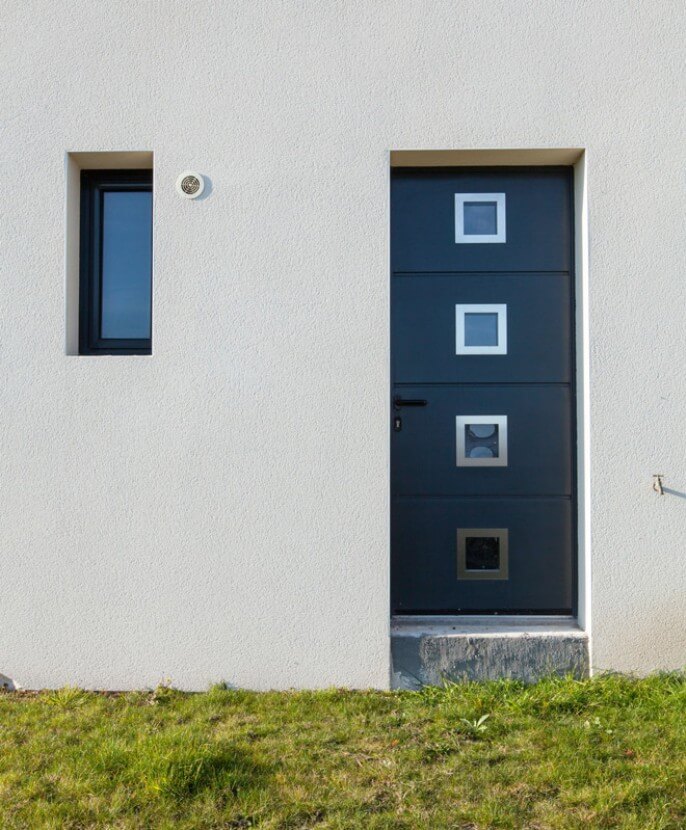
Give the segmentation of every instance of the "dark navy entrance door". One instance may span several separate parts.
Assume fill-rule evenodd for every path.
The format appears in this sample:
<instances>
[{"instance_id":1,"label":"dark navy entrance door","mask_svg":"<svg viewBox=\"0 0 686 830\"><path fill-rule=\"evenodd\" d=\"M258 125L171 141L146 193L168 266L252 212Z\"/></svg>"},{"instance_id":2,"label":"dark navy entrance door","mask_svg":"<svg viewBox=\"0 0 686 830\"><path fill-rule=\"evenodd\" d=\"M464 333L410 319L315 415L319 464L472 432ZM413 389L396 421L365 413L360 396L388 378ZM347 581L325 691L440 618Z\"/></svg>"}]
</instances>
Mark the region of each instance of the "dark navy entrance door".
<instances>
[{"instance_id":1,"label":"dark navy entrance door","mask_svg":"<svg viewBox=\"0 0 686 830\"><path fill-rule=\"evenodd\" d=\"M571 170L567 168L396 170L392 179L392 607L394 613L571 613L574 602L575 525L573 296L573 198Z\"/></svg>"}]
</instances>

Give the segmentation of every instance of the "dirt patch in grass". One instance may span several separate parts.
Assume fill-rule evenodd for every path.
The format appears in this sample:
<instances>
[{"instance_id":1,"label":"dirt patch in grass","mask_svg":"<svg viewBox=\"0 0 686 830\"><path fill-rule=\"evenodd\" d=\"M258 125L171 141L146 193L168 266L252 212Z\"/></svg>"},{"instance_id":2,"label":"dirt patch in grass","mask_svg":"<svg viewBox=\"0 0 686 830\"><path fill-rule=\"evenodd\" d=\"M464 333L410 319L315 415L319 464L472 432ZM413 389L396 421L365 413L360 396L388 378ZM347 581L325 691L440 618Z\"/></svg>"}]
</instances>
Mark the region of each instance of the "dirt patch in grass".
<instances>
[{"instance_id":1,"label":"dirt patch in grass","mask_svg":"<svg viewBox=\"0 0 686 830\"><path fill-rule=\"evenodd\" d=\"M550 679L529 687L511 682L454 685L412 693L326 691L259 694L215 688L203 694L185 694L166 688L144 693L96 694L74 689L0 695L0 828L37 828L303 828L425 828L435 830L614 828L662 830L686 828L686 682L682 675L663 675L640 680L611 676L588 681Z\"/></svg>"}]
</instances>

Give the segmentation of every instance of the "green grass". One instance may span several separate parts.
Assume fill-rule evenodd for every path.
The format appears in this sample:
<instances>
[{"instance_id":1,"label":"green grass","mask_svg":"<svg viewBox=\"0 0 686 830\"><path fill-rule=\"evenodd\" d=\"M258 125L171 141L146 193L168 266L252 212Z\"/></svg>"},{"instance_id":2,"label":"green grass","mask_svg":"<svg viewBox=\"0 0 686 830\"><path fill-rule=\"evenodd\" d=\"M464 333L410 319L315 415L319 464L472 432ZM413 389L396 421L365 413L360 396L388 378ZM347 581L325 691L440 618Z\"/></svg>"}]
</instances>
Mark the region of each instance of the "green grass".
<instances>
[{"instance_id":1,"label":"green grass","mask_svg":"<svg viewBox=\"0 0 686 830\"><path fill-rule=\"evenodd\" d=\"M649 830L686 827L686 678L667 674L637 681L612 675L591 681L551 679L529 687L511 682L454 685L412 693L326 691L258 694L217 688L196 696L162 688L152 692L104 696L72 689L36 694L0 694L0 828L15 828L283 828L426 828L544 830L548 828L627 828Z\"/></svg>"}]
</instances>

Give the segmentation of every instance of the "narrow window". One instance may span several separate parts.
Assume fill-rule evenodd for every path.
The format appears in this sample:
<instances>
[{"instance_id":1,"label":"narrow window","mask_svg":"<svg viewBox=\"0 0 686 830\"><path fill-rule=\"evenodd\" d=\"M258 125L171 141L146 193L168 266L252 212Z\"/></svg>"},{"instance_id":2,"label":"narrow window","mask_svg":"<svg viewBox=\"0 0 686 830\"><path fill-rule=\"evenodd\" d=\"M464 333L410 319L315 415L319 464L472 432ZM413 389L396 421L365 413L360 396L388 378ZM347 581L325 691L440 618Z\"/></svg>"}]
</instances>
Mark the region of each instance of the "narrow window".
<instances>
[{"instance_id":1,"label":"narrow window","mask_svg":"<svg viewBox=\"0 0 686 830\"><path fill-rule=\"evenodd\" d=\"M152 172L148 170L88 170L81 173L81 225L79 350L81 354L151 354L152 220Z\"/></svg>"}]
</instances>

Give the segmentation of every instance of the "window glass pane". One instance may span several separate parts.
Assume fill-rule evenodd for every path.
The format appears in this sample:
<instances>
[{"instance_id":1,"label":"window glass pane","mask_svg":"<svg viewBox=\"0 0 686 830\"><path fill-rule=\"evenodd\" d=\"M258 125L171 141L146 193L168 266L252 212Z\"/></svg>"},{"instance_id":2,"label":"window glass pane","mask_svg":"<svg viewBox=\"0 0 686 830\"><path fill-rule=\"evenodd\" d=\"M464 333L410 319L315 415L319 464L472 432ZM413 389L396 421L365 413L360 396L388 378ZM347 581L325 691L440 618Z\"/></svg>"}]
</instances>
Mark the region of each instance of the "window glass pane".
<instances>
[{"instance_id":1,"label":"window glass pane","mask_svg":"<svg viewBox=\"0 0 686 830\"><path fill-rule=\"evenodd\" d=\"M464 202L464 235L493 235L497 234L497 202Z\"/></svg>"},{"instance_id":2,"label":"window glass pane","mask_svg":"<svg viewBox=\"0 0 686 830\"><path fill-rule=\"evenodd\" d=\"M500 539L497 537L487 537L467 537L465 544L465 568L468 570L498 570L500 566Z\"/></svg>"},{"instance_id":3,"label":"window glass pane","mask_svg":"<svg viewBox=\"0 0 686 830\"><path fill-rule=\"evenodd\" d=\"M152 230L152 193L143 191L103 192L101 328L101 338L145 339L151 337L151 252Z\"/></svg>"},{"instance_id":4,"label":"window glass pane","mask_svg":"<svg viewBox=\"0 0 686 830\"><path fill-rule=\"evenodd\" d=\"M499 456L499 428L497 424L470 424L465 427L465 455L469 458L495 458Z\"/></svg>"},{"instance_id":5,"label":"window glass pane","mask_svg":"<svg viewBox=\"0 0 686 830\"><path fill-rule=\"evenodd\" d=\"M498 313L468 313L464 314L464 346L498 346Z\"/></svg>"}]
</instances>

